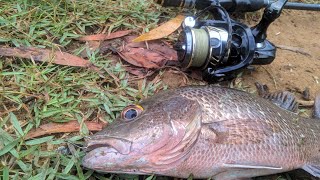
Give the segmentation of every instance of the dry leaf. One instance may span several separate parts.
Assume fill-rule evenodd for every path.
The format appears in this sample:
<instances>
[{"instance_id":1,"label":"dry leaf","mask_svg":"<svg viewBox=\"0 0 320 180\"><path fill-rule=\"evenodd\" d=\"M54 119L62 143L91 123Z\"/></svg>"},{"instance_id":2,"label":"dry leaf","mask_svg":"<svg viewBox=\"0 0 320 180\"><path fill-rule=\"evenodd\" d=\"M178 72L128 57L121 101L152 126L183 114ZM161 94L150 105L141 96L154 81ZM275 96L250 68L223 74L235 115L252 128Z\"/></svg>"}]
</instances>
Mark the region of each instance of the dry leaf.
<instances>
[{"instance_id":1,"label":"dry leaf","mask_svg":"<svg viewBox=\"0 0 320 180\"><path fill-rule=\"evenodd\" d=\"M135 66L142 67L150 69L154 68L155 69L160 68L160 65L158 65L154 62L160 62L165 59L160 55L157 53L152 52L142 48L133 48L129 50L117 53L124 59L124 60L131 64Z\"/></svg>"},{"instance_id":2,"label":"dry leaf","mask_svg":"<svg viewBox=\"0 0 320 180\"><path fill-rule=\"evenodd\" d=\"M108 40L118 38L125 36L131 33L133 31L131 30L127 30L123 31L119 31L112 33L108 34L110 35L104 34L100 34L84 36L77 39L80 41L91 41Z\"/></svg>"},{"instance_id":3,"label":"dry leaf","mask_svg":"<svg viewBox=\"0 0 320 180\"><path fill-rule=\"evenodd\" d=\"M158 27L138 37L131 42L138 42L152 40L160 39L169 35L178 29L181 25L185 18L186 17L182 15L178 15L178 16L165 23Z\"/></svg>"},{"instance_id":4,"label":"dry leaf","mask_svg":"<svg viewBox=\"0 0 320 180\"><path fill-rule=\"evenodd\" d=\"M167 61L172 60L174 61L178 59L177 56L177 52L166 44L161 41L157 40L155 41L151 41L147 43L149 44L143 43L129 43L124 46L121 51L117 52L124 60L133 65L139 67L141 67L149 69L158 69L162 67L166 64ZM124 38L126 42L129 42L135 37L132 36Z\"/></svg>"},{"instance_id":5,"label":"dry leaf","mask_svg":"<svg viewBox=\"0 0 320 180\"><path fill-rule=\"evenodd\" d=\"M47 62L51 62L57 64L70 66L87 67L92 66L92 65L89 61L65 52L43 49L29 47L19 48L14 48L0 47L0 56L4 56L17 57L23 58L32 59L36 61Z\"/></svg>"},{"instance_id":6,"label":"dry leaf","mask_svg":"<svg viewBox=\"0 0 320 180\"><path fill-rule=\"evenodd\" d=\"M37 137L50 134L57 133L63 133L78 132L80 129L80 124L75 120L64 123L50 123L42 125L38 128L30 131L26 136L25 138L28 139ZM107 124L106 123L102 123L96 122L87 121L83 123L85 123L89 131L99 131L103 129Z\"/></svg>"}]
</instances>

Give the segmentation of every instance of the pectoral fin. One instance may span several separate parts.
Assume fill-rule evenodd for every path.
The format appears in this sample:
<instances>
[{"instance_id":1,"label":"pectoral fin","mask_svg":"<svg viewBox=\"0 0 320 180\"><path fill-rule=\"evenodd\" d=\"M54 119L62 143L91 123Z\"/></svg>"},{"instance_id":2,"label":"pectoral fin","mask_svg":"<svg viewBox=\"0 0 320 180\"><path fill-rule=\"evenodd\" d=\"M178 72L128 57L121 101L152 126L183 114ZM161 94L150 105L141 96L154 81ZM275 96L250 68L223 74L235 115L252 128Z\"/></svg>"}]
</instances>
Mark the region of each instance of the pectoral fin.
<instances>
[{"instance_id":1,"label":"pectoral fin","mask_svg":"<svg viewBox=\"0 0 320 180\"><path fill-rule=\"evenodd\" d=\"M203 129L207 128L207 130L207 134L203 133L206 138L211 139L214 143L219 144L239 145L250 144L255 144L264 143L268 138L272 137L275 132L280 128L277 124L273 123L269 123L266 121L257 121L250 119L242 119L241 121L237 119L229 119L229 120L211 123L203 124ZM210 135L209 131L211 131L214 136Z\"/></svg>"}]
</instances>

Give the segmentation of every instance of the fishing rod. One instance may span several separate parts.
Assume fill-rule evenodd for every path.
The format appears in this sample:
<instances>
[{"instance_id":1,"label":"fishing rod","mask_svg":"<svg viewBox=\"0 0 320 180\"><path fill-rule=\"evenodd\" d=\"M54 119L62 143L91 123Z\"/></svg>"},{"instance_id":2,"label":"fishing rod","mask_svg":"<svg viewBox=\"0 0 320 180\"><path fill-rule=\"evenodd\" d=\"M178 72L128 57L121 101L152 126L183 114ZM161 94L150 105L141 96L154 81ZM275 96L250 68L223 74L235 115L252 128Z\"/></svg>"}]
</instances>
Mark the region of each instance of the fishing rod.
<instances>
[{"instance_id":1,"label":"fishing rod","mask_svg":"<svg viewBox=\"0 0 320 180\"><path fill-rule=\"evenodd\" d=\"M229 12L239 11L246 12L253 12L262 9L275 2L276 1L268 0L155 0L156 3L160 4L164 7L175 7L192 8L203 9L211 5L212 4L217 2ZM302 3L290 2L286 2L283 7L284 9L305 10L316 11L320 11L320 4L312 4Z\"/></svg>"},{"instance_id":2,"label":"fishing rod","mask_svg":"<svg viewBox=\"0 0 320 180\"><path fill-rule=\"evenodd\" d=\"M203 79L209 82L216 82L235 78L239 72L250 65L264 65L272 63L276 55L276 48L274 44L267 39L267 30L270 24L276 20L280 15L283 9L294 9L320 11L320 4L291 3L286 0L271 1L269 0L181 0L156 0L156 2L166 7L171 6L175 7L194 8L201 10L196 15L186 17L182 25L182 30L174 47L177 51L180 64L183 69L200 69L203 73ZM249 12L256 11L265 7L264 12L260 21L257 25L250 27L240 22L230 18L229 12ZM200 18L207 12L211 13L214 18L205 20Z\"/></svg>"}]
</instances>

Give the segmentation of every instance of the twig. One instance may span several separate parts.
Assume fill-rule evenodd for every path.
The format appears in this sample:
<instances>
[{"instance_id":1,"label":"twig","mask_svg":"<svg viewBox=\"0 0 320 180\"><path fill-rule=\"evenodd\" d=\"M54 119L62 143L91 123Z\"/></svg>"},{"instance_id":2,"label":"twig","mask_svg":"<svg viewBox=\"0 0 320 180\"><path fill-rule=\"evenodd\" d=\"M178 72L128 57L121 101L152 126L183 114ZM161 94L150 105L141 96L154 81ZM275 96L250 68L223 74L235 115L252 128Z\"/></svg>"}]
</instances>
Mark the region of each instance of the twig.
<instances>
[{"instance_id":1,"label":"twig","mask_svg":"<svg viewBox=\"0 0 320 180\"><path fill-rule=\"evenodd\" d=\"M310 107L314 106L314 101L309 101L301 100L297 100L297 102L298 102L300 106L306 107Z\"/></svg>"},{"instance_id":2,"label":"twig","mask_svg":"<svg viewBox=\"0 0 320 180\"><path fill-rule=\"evenodd\" d=\"M289 51L301 54L307 56L312 57L312 55L304 50L304 49L297 47L293 47L282 45L276 45L276 47L280 49Z\"/></svg>"},{"instance_id":3,"label":"twig","mask_svg":"<svg viewBox=\"0 0 320 180\"><path fill-rule=\"evenodd\" d=\"M274 83L276 89L278 89L277 83L274 76L269 72L269 70L262 66L262 67L268 74L272 79Z\"/></svg>"},{"instance_id":4,"label":"twig","mask_svg":"<svg viewBox=\"0 0 320 180\"><path fill-rule=\"evenodd\" d=\"M121 80L118 78L111 72L106 68L103 69L114 79L114 81L119 88L120 86L119 81Z\"/></svg>"},{"instance_id":5,"label":"twig","mask_svg":"<svg viewBox=\"0 0 320 180\"><path fill-rule=\"evenodd\" d=\"M130 81L128 82L135 81L139 80L144 79L154 74L156 72L154 71L150 72L149 74L149 72L145 75L140 77L132 78L131 78L127 81Z\"/></svg>"}]
</instances>

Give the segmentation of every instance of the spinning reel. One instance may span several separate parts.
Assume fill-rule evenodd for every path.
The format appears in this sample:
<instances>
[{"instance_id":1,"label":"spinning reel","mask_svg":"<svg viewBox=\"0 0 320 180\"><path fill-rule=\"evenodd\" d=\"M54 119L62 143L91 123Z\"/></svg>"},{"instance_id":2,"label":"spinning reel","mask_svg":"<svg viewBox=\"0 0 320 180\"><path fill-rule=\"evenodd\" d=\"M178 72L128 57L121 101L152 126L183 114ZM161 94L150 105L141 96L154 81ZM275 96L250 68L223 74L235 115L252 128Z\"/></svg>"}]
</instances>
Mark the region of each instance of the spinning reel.
<instances>
[{"instance_id":1,"label":"spinning reel","mask_svg":"<svg viewBox=\"0 0 320 180\"><path fill-rule=\"evenodd\" d=\"M267 29L271 23L279 17L283 8L296 9L298 8L308 10L320 10L320 5L314 4L311 5L299 3L287 3L288 0L280 0L270 3L269 0L223 0L219 1L215 0L210 1L206 0L158 0L157 2L165 6L170 6L202 9L194 16L186 17L182 25L183 30L179 36L178 41L175 45L178 55L179 60L183 69L201 69L203 73L203 77L206 81L213 82L231 79L236 77L237 73L250 65L263 65L270 64L275 59L276 53L276 46L266 39L266 35ZM254 11L262 8L266 7L261 21L255 26L251 28L244 24L230 18L228 12L237 11ZM200 17L207 12L212 13L213 19L208 20L201 20Z\"/></svg>"}]
</instances>

